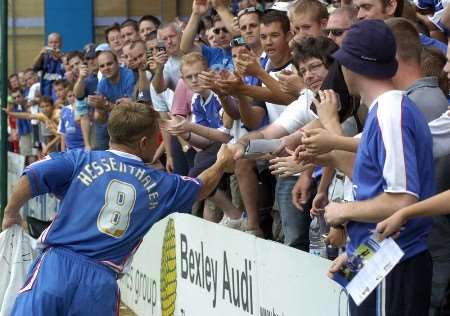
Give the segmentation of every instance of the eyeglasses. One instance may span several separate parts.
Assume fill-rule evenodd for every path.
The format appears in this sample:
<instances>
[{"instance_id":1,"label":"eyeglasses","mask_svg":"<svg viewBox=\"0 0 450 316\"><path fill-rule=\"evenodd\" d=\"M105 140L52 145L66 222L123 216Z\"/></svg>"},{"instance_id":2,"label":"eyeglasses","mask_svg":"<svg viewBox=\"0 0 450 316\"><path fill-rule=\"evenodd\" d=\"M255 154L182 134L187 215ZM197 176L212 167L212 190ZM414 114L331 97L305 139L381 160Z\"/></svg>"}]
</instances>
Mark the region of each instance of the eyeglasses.
<instances>
[{"instance_id":1,"label":"eyeglasses","mask_svg":"<svg viewBox=\"0 0 450 316\"><path fill-rule=\"evenodd\" d=\"M308 70L310 73L314 73L318 71L324 64L321 62L316 62L318 63L311 64L305 67L299 68L299 69L298 73L300 77L304 77L304 76Z\"/></svg>"},{"instance_id":2,"label":"eyeglasses","mask_svg":"<svg viewBox=\"0 0 450 316\"><path fill-rule=\"evenodd\" d=\"M345 31L346 31L350 28L334 28L330 29L325 29L324 31L327 37L328 36L330 35L330 32L333 36L338 37L343 35Z\"/></svg>"},{"instance_id":3,"label":"eyeglasses","mask_svg":"<svg viewBox=\"0 0 450 316\"><path fill-rule=\"evenodd\" d=\"M221 31L224 33L229 33L227 29L224 27L220 28L216 28L212 30L215 35L219 35Z\"/></svg>"},{"instance_id":4,"label":"eyeglasses","mask_svg":"<svg viewBox=\"0 0 450 316\"><path fill-rule=\"evenodd\" d=\"M257 7L249 7L244 9L243 9L239 11L237 17L239 18L243 15L247 14L254 13L258 12L256 8Z\"/></svg>"}]
</instances>

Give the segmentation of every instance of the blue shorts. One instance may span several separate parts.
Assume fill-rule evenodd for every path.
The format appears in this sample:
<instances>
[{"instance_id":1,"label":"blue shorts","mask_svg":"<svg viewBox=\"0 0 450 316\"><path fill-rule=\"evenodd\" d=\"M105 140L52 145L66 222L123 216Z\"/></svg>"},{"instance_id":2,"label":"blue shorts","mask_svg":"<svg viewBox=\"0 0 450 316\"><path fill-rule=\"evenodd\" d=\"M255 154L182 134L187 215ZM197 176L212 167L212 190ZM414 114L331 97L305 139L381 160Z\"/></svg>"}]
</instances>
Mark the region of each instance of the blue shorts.
<instances>
[{"instance_id":1,"label":"blue shorts","mask_svg":"<svg viewBox=\"0 0 450 316\"><path fill-rule=\"evenodd\" d=\"M28 315L38 316L77 315L118 315L119 311L120 296L115 273L108 268L88 258L62 248L50 248L35 260L28 274L27 280L17 296L11 315L19 316Z\"/></svg>"}]
</instances>

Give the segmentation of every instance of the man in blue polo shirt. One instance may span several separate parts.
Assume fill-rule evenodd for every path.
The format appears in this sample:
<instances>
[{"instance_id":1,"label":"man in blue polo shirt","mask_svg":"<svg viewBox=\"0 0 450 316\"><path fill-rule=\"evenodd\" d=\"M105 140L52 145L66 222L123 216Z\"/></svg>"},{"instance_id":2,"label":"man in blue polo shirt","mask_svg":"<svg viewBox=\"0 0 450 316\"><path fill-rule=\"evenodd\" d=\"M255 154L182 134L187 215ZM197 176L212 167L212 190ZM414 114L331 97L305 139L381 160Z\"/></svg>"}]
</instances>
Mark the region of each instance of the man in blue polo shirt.
<instances>
[{"instance_id":1,"label":"man in blue polo shirt","mask_svg":"<svg viewBox=\"0 0 450 316\"><path fill-rule=\"evenodd\" d=\"M386 218L401 208L432 196L435 192L433 155L431 134L425 119L418 108L403 92L394 90L392 79L397 70L396 47L394 36L386 24L379 20L365 20L353 26L349 31L341 47L333 56L342 66L344 77L350 92L361 97L362 103L370 105L361 140L354 162L352 175L355 203L330 203L326 208L325 216L330 225L337 226L347 223L348 234L350 239L346 253L337 258L330 269L331 274L336 272L358 246L370 237L377 222ZM405 254L401 261L371 295L358 307L352 300L350 306L352 315L428 315L431 286L432 265L426 241L431 225L431 218L420 218L408 222L396 241Z\"/></svg>"}]
</instances>

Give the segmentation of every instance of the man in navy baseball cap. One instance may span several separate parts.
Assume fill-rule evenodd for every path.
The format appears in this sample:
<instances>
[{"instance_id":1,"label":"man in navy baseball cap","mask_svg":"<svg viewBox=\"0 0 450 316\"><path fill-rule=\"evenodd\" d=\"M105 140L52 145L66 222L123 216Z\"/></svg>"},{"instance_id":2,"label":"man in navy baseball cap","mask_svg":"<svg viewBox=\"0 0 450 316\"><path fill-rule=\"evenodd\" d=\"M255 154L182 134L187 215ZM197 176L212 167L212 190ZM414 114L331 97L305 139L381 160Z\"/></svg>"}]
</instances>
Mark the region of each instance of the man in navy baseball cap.
<instances>
[{"instance_id":1,"label":"man in navy baseball cap","mask_svg":"<svg viewBox=\"0 0 450 316\"><path fill-rule=\"evenodd\" d=\"M330 203L325 209L325 218L331 226L346 224L349 240L345 253L337 258L330 269L331 274L338 272L340 268L354 253L357 247L369 239L377 223L392 215L401 208L435 195L434 170L431 135L426 121L419 109L402 91L394 90L392 79L397 70L395 38L386 24L380 20L364 20L352 26L338 51L333 56L342 66L344 77L350 92L356 96L360 96L362 103L368 106L369 110L356 155L347 163L353 163L352 176L355 202L345 203ZM405 254L400 262L359 307L350 299L351 316L400 315L427 315L430 301L432 266L431 259L427 246L427 238L431 225L431 218L419 218L406 222L396 241Z\"/></svg>"}]
</instances>

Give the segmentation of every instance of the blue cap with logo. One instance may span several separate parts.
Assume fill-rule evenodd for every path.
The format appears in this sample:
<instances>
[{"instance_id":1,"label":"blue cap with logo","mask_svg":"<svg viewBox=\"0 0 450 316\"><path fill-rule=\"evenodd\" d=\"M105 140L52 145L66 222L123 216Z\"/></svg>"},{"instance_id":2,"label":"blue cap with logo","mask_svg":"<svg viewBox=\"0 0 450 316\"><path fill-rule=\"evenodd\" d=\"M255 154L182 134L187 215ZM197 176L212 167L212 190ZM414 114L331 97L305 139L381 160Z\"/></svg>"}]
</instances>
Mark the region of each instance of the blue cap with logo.
<instances>
[{"instance_id":1,"label":"blue cap with logo","mask_svg":"<svg viewBox=\"0 0 450 316\"><path fill-rule=\"evenodd\" d=\"M385 79L392 78L397 71L398 65L396 58L396 44L394 35L387 25L381 20L368 19L354 24L348 32L342 43L341 47L332 56L342 65L348 69L358 74L368 77L378 79Z\"/></svg>"}]
</instances>

